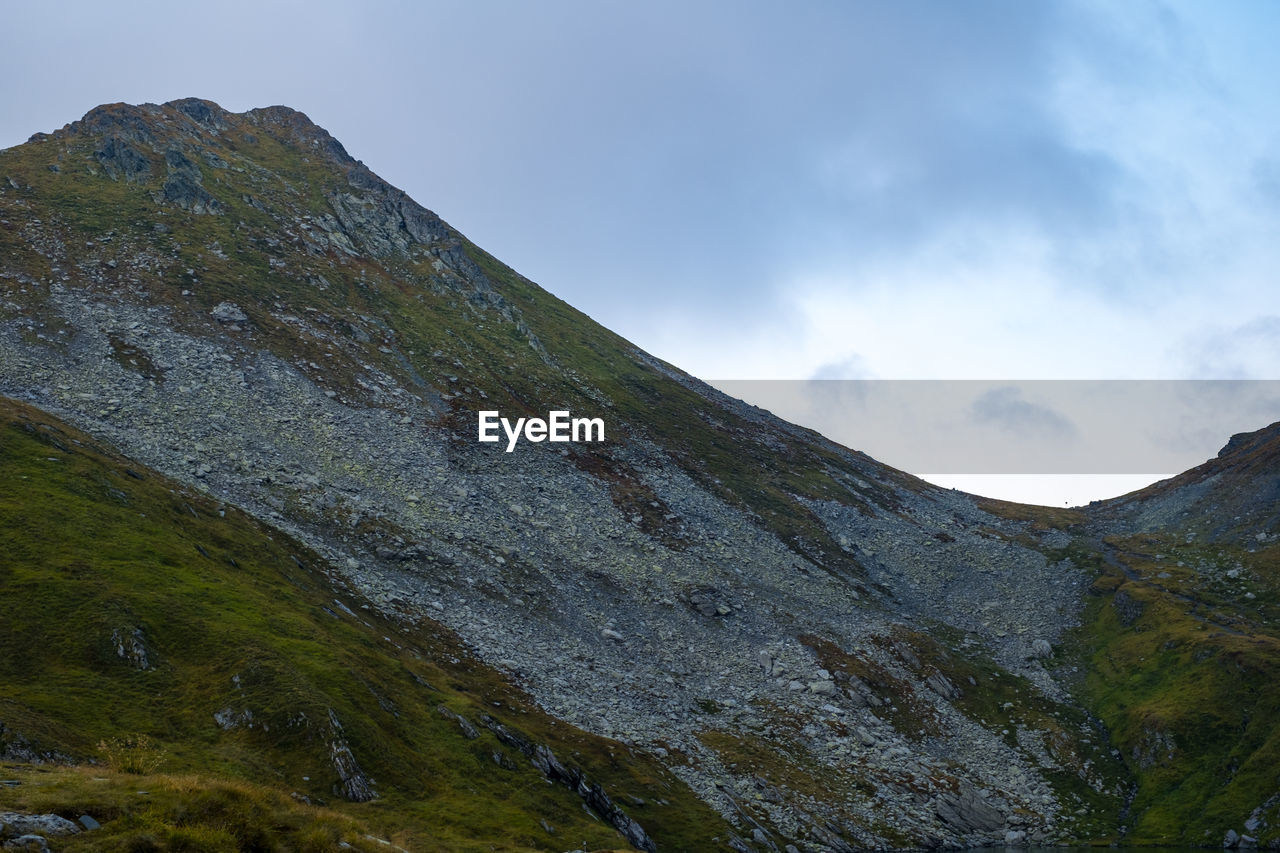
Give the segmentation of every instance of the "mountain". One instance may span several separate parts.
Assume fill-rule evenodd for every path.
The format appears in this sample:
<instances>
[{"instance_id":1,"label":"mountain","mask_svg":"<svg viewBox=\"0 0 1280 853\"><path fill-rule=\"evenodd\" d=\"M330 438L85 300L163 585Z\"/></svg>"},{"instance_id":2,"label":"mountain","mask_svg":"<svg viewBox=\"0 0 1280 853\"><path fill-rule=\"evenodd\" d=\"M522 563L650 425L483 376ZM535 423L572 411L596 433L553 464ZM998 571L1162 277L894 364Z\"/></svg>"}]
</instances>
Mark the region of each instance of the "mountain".
<instances>
[{"instance_id":1,"label":"mountain","mask_svg":"<svg viewBox=\"0 0 1280 853\"><path fill-rule=\"evenodd\" d=\"M1021 507L939 489L723 394L616 336L501 263L371 171L302 114L280 106L237 114L192 98L163 105L101 106L65 128L0 153L0 386L16 450L6 455L8 549L24 559L3 584L25 618L0 627L8 662L0 717L9 758L101 767L100 739L145 737L167 773L247 785L261 802L329 809L329 843L371 835L416 849L564 849L571 844L665 849L817 850L1081 841L1220 844L1228 831L1267 844L1277 837L1272 660L1275 456L1242 439L1224 466L1080 512ZM605 441L477 441L483 411L514 420L562 411L603 423ZM80 783L63 800L27 796L23 809L90 810ZM97 832L133 832L134 806L117 805ZM70 453L79 475L30 489L57 466ZM184 831L173 810L151 817L159 834ZM145 505L149 522L125 525L121 508ZM25 789L0 790L0 810Z\"/></svg>"},{"instance_id":2,"label":"mountain","mask_svg":"<svg viewBox=\"0 0 1280 853\"><path fill-rule=\"evenodd\" d=\"M1259 837L1273 845L1280 791L1280 631L1280 535L1277 531L1280 500L1280 423L1255 432L1233 436L1217 457L1172 479L1091 508L1099 546L1087 624L1092 653L1085 661L1090 675L1084 700L1106 721L1138 784L1130 811L1136 836L1214 846Z\"/></svg>"}]
</instances>

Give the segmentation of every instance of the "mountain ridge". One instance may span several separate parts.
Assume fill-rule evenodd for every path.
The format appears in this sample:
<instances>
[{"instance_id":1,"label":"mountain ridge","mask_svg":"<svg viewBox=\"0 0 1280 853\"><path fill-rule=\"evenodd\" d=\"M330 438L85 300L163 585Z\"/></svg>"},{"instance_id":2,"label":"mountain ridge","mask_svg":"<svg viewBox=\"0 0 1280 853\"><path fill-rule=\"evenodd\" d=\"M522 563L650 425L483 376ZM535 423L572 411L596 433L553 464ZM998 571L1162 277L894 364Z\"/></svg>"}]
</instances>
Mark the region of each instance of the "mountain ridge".
<instances>
[{"instance_id":1,"label":"mountain ridge","mask_svg":"<svg viewBox=\"0 0 1280 853\"><path fill-rule=\"evenodd\" d=\"M732 826L734 849L841 849L1112 840L1195 843L1253 820L1263 843L1275 838L1263 763L1275 725L1266 690L1247 698L1254 733L1243 739L1227 724L1200 728L1176 699L1184 681L1152 679L1144 665L1166 609L1197 632L1205 610L1262 642L1274 593L1271 563L1229 541L1199 555L1200 574L1154 558L1148 535L1183 551L1187 523L1119 502L1089 513L1001 504L939 489L724 395L618 337L508 268L350 157L336 140L287 107L230 114L210 102L188 99L161 105L99 107L80 122L0 153L0 392L32 402L174 481L239 509L313 550L333 583L355 591L388 619L440 625L549 714L655 761ZM605 416L611 440L599 446L526 445L510 455L475 442L475 413L482 408L541 415L554 408ZM1270 652L1220 647L1249 672L1268 672ZM1210 520L1221 506L1195 502L1176 484L1177 508ZM1204 784L1170 787L1171 772L1207 764ZM1239 681L1204 681L1211 702L1239 694ZM1250 580L1249 600L1221 567L1239 560ZM1222 777L1245 748L1258 766ZM1197 649L1209 641L1189 634L1168 639ZM1200 671L1192 651L1174 675Z\"/></svg>"}]
</instances>

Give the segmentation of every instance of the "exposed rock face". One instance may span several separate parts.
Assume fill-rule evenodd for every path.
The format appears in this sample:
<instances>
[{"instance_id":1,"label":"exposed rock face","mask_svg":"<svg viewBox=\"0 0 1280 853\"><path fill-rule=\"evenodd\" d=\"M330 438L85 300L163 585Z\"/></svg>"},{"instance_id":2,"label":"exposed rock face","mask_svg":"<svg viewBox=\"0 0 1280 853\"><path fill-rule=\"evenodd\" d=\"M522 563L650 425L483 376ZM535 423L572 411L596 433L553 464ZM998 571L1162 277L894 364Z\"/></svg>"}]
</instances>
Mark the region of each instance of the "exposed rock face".
<instances>
[{"instance_id":1,"label":"exposed rock face","mask_svg":"<svg viewBox=\"0 0 1280 853\"><path fill-rule=\"evenodd\" d=\"M361 769L342 733L342 725L331 708L329 714L330 731L329 746L330 758L340 780L336 792L345 799L352 802L365 802L375 799L377 795L372 782Z\"/></svg>"},{"instance_id":2,"label":"exposed rock face","mask_svg":"<svg viewBox=\"0 0 1280 853\"><path fill-rule=\"evenodd\" d=\"M935 804L935 812L946 824L967 835L973 833L983 834L1002 828L1005 823L1005 816L986 802L971 788L966 788L958 794L945 794L938 798Z\"/></svg>"},{"instance_id":3,"label":"exposed rock face","mask_svg":"<svg viewBox=\"0 0 1280 853\"><path fill-rule=\"evenodd\" d=\"M200 168L177 149L168 149L164 155L168 170L168 175L163 185L162 193L164 200L196 214L216 214L221 212L222 205L209 194L203 185L203 176Z\"/></svg>"},{"instance_id":4,"label":"exposed rock face","mask_svg":"<svg viewBox=\"0 0 1280 853\"><path fill-rule=\"evenodd\" d=\"M1134 599L1122 589L1114 597L1112 602L1114 608L1121 623L1126 626L1132 625L1143 613L1144 607L1142 602Z\"/></svg>"},{"instance_id":5,"label":"exposed rock face","mask_svg":"<svg viewBox=\"0 0 1280 853\"><path fill-rule=\"evenodd\" d=\"M142 632L139 628L119 628L112 631L111 642L118 657L140 670L152 669L152 665Z\"/></svg>"},{"instance_id":6,"label":"exposed rock face","mask_svg":"<svg viewBox=\"0 0 1280 853\"><path fill-rule=\"evenodd\" d=\"M151 162L147 157L123 138L112 135L105 138L103 143L95 153L96 158L106 171L108 175L114 179L122 178L129 181L139 182L147 180L151 175Z\"/></svg>"},{"instance_id":7,"label":"exposed rock face","mask_svg":"<svg viewBox=\"0 0 1280 853\"><path fill-rule=\"evenodd\" d=\"M656 845L640 825L617 806L601 786L591 782L579 767L565 767L549 748L541 744L532 744L486 716L481 723L494 732L501 742L516 749L527 757L542 773L550 781L561 784L576 792L582 799L585 805L612 825L637 849L656 853Z\"/></svg>"},{"instance_id":8,"label":"exposed rock face","mask_svg":"<svg viewBox=\"0 0 1280 853\"><path fill-rule=\"evenodd\" d=\"M0 760L36 764L73 764L71 757L55 751L34 748L24 735L9 728L4 722L0 720Z\"/></svg>"}]
</instances>

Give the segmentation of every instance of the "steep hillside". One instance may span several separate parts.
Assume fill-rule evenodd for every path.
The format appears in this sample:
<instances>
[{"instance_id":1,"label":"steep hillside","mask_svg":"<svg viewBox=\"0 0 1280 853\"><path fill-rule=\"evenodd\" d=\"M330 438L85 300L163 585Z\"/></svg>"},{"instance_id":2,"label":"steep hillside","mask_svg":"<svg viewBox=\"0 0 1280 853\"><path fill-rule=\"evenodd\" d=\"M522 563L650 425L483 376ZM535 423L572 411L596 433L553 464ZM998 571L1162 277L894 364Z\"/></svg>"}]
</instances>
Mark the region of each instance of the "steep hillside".
<instances>
[{"instance_id":1,"label":"steep hillside","mask_svg":"<svg viewBox=\"0 0 1280 853\"><path fill-rule=\"evenodd\" d=\"M1175 528L1202 541L1230 543L1254 549L1263 549L1277 538L1276 532L1280 525L1280 422L1254 432L1234 435L1214 458L1177 476L1101 505L1098 510L1102 516L1125 518L1136 530L1159 531Z\"/></svg>"},{"instance_id":2,"label":"steep hillside","mask_svg":"<svg viewBox=\"0 0 1280 853\"><path fill-rule=\"evenodd\" d=\"M621 802L662 848L764 850L1158 839L1225 831L1239 820L1186 808L1217 795L1207 786L1177 802L1126 748L1134 729L1099 679L1098 659L1119 634L1105 621L1114 567L1103 540L1133 526L1118 515L1042 512L937 489L726 396L635 348L500 263L366 168L302 114L279 106L235 115L202 100L100 107L67 127L0 154L0 391L34 404L157 473L293 549L316 589L334 583L350 612L323 603L352 634L282 648L273 665L322 728L331 707L378 797L350 814L386 809L422 840L448 817L404 803L424 778L465 804L449 839L487 841L559 806L521 802L509 815L503 788L473 790L452 750L475 750L429 699L411 723L400 692L423 689L398 670L336 685L370 635L394 660L469 661L466 679L443 702L478 725L466 691L503 690L524 714L503 721L561 753L566 724L584 729L583 770L631 797L667 800L671 816L652 822ZM514 419L563 410L605 422L606 442L479 443L481 409ZM207 737L217 711L192 697L188 723L165 742L188 745L189 769L273 783ZM74 759L112 727L47 718L33 698L6 713ZM186 615L171 627L206 654L239 660L252 635L213 636ZM238 604L209 602L232 616L291 586L271 576L246 587L236 574ZM1132 824L1129 815L1169 802L1171 823ZM1115 678L1144 677L1144 654L1123 659ZM680 780L703 803L652 791ZM381 765L380 744L405 742L409 753ZM450 732L454 741L420 740L419 725ZM56 577L62 563L41 557L29 569ZM23 691L63 695L66 681L26 687ZM303 748L271 761L301 768ZM349 697L384 696L396 712ZM510 843L546 843L536 832Z\"/></svg>"},{"instance_id":3,"label":"steep hillside","mask_svg":"<svg viewBox=\"0 0 1280 853\"><path fill-rule=\"evenodd\" d=\"M655 843L667 848L699 849L730 829L686 787L648 758L549 719L518 689L466 653L452 633L428 621L378 613L357 593L330 578L316 554L227 506L120 458L79 432L25 405L0 401L0 576L6 612L0 631L0 760L97 764L86 774L17 771L21 785L0 789L0 811L24 805L95 817L105 827L78 840L91 847L151 838L184 849L228 850L227 834L252 849L337 849L339 840L378 850L364 836L384 837L415 850L559 849L585 841L592 847ZM545 769L553 764L586 780L582 791ZM196 806L173 804L173 787L190 795ZM128 778L131 772L183 774L172 777Z\"/></svg>"},{"instance_id":4,"label":"steep hillside","mask_svg":"<svg viewBox=\"0 0 1280 853\"><path fill-rule=\"evenodd\" d=\"M1280 614L1280 429L1275 424L1258 432L1233 436L1217 457L1177 477L1091 508L1097 535L1095 564L1098 568L1082 632L1090 672L1085 697L1108 724L1138 783L1130 817L1133 836L1159 843L1205 845L1275 843L1280 827L1280 776Z\"/></svg>"}]
</instances>

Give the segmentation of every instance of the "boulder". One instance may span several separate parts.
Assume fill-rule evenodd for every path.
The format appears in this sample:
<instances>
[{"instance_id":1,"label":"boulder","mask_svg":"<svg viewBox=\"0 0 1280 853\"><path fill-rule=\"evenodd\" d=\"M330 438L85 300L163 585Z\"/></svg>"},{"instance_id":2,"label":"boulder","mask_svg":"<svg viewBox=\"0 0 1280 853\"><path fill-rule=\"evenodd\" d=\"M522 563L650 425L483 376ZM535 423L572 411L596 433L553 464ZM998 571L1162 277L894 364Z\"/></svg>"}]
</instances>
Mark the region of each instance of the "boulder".
<instances>
[{"instance_id":1,"label":"boulder","mask_svg":"<svg viewBox=\"0 0 1280 853\"><path fill-rule=\"evenodd\" d=\"M81 830L72 822L55 814L26 814L15 812L0 812L0 837L33 834L45 836L62 836L76 834Z\"/></svg>"},{"instance_id":2,"label":"boulder","mask_svg":"<svg viewBox=\"0 0 1280 853\"><path fill-rule=\"evenodd\" d=\"M1006 820L1001 813L983 800L973 788L967 786L959 793L949 793L941 795L934 803L935 814L945 823L960 833L979 832L987 833L1002 828Z\"/></svg>"},{"instance_id":3,"label":"boulder","mask_svg":"<svg viewBox=\"0 0 1280 853\"><path fill-rule=\"evenodd\" d=\"M934 692L944 699L949 700L953 700L959 698L961 694L959 690L940 672L933 672L926 680L926 685Z\"/></svg>"},{"instance_id":4,"label":"boulder","mask_svg":"<svg viewBox=\"0 0 1280 853\"><path fill-rule=\"evenodd\" d=\"M213 308L210 312L214 319L222 323L239 323L247 321L248 317L240 307L233 303L228 301L223 301Z\"/></svg>"}]
</instances>

